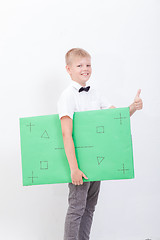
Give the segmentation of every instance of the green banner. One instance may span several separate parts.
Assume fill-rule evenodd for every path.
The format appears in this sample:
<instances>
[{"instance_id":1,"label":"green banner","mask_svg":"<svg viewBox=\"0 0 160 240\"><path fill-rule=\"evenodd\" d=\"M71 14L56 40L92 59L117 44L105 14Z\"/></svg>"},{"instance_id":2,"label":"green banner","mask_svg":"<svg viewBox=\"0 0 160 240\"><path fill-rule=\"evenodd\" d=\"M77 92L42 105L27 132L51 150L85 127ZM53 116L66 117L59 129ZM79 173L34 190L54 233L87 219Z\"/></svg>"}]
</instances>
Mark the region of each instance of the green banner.
<instances>
[{"instance_id":1,"label":"green banner","mask_svg":"<svg viewBox=\"0 0 160 240\"><path fill-rule=\"evenodd\" d=\"M82 180L86 181L112 180L117 179L129 179L134 178L134 172L133 157L132 142L130 124L130 116L129 107L121 108L95 110L79 112L75 112L73 118L73 130L72 134L73 138L78 165L80 169L88 178L88 180L84 179ZM54 114L50 115L41 116L20 118L21 153L22 161L23 186L46 184L73 182L71 180L69 164L65 153L60 120L58 114Z\"/></svg>"}]
</instances>

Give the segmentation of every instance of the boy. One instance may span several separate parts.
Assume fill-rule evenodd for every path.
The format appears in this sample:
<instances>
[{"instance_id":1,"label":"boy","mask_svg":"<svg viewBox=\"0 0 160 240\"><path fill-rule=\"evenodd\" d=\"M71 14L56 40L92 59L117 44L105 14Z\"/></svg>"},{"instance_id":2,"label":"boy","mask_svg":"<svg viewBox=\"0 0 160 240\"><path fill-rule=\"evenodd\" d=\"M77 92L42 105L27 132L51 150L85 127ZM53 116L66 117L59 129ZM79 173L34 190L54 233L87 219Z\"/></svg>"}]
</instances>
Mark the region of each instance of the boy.
<instances>
[{"instance_id":1,"label":"boy","mask_svg":"<svg viewBox=\"0 0 160 240\"><path fill-rule=\"evenodd\" d=\"M100 189L100 181L83 182L83 178L87 179L87 177L78 167L72 135L72 124L73 116L74 112L79 111L97 110L99 109L116 108L112 105L94 89L86 84L90 77L92 72L91 63L91 57L89 53L83 49L79 48L73 48L67 52L65 56L66 64L66 69L70 76L72 80L71 85L63 91L59 99L58 104L58 109L59 117L61 121L61 125L64 144L65 152L69 163L71 174L72 183L68 183L69 190L69 194L68 201L69 205L66 217L65 223L64 240L88 240L90 233L93 216L97 202ZM135 98L134 103L130 105L130 116L137 110L142 109L142 101L139 97L141 90L139 89Z\"/></svg>"}]
</instances>

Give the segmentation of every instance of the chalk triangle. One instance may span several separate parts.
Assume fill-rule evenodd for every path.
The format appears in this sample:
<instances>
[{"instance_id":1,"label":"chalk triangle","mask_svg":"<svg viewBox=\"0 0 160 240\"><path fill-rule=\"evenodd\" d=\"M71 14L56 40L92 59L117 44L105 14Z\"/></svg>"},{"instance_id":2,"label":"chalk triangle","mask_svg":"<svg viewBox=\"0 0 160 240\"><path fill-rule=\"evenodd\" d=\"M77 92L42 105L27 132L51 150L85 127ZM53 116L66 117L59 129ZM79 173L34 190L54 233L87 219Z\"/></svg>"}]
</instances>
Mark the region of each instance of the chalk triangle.
<instances>
[{"instance_id":1,"label":"chalk triangle","mask_svg":"<svg viewBox=\"0 0 160 240\"><path fill-rule=\"evenodd\" d=\"M100 165L100 164L104 159L104 157L97 157L98 165Z\"/></svg>"},{"instance_id":2,"label":"chalk triangle","mask_svg":"<svg viewBox=\"0 0 160 240\"><path fill-rule=\"evenodd\" d=\"M45 130L41 137L42 138L49 138L49 136L46 130Z\"/></svg>"}]
</instances>

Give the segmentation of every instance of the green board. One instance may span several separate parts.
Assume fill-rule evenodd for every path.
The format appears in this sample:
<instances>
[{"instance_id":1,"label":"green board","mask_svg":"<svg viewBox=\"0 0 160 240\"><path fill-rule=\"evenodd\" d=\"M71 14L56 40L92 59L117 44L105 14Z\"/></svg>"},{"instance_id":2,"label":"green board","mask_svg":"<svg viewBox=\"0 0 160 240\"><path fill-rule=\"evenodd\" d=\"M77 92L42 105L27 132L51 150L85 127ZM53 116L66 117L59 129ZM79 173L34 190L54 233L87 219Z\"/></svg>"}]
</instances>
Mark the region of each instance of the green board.
<instances>
[{"instance_id":1,"label":"green board","mask_svg":"<svg viewBox=\"0 0 160 240\"><path fill-rule=\"evenodd\" d=\"M121 108L95 110L79 112L75 112L73 118L73 133L72 133L78 165L80 169L89 178L82 180L87 181L111 180L118 179L129 179L134 178L134 172L133 157L132 142L130 124L130 116L129 107ZM49 115L41 116L20 118L21 153L22 161L23 186L32 185L48 184L59 183L66 183L71 182L70 169L64 148L60 119L58 114Z\"/></svg>"}]
</instances>

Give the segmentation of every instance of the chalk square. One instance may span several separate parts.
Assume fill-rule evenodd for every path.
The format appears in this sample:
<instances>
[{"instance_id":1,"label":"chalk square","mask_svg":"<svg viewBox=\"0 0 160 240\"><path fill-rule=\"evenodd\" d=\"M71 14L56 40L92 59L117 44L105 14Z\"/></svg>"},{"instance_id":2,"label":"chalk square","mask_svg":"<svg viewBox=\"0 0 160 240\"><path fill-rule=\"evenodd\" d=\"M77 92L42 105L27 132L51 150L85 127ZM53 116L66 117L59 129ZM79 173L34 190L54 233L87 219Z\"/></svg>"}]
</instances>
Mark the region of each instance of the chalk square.
<instances>
[{"instance_id":1,"label":"chalk square","mask_svg":"<svg viewBox=\"0 0 160 240\"><path fill-rule=\"evenodd\" d=\"M40 161L40 168L41 170L45 170L48 169L48 161Z\"/></svg>"},{"instance_id":2,"label":"chalk square","mask_svg":"<svg viewBox=\"0 0 160 240\"><path fill-rule=\"evenodd\" d=\"M96 127L97 131L95 132L100 133L104 133L104 126L98 126Z\"/></svg>"}]
</instances>

